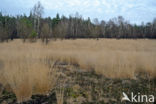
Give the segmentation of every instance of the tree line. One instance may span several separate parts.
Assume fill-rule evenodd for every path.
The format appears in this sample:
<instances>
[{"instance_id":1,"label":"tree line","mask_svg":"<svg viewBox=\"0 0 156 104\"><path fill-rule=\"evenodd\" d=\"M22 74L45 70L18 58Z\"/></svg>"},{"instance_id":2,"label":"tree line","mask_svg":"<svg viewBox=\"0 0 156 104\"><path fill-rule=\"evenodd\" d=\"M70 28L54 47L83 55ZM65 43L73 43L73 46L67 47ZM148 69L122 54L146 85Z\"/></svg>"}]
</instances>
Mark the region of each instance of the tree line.
<instances>
[{"instance_id":1,"label":"tree line","mask_svg":"<svg viewBox=\"0 0 156 104\"><path fill-rule=\"evenodd\" d=\"M156 18L151 22L144 24L143 21L141 25L132 24L127 21L121 16L111 19L107 22L103 20L99 21L96 17L92 22L89 17L88 19L84 19L82 16L77 13L73 16L65 17L67 16L61 16L58 14L53 18L50 17L44 18L42 16L44 12L44 8L39 1L31 10L29 16L23 15L19 15L15 17L14 16L4 15L0 12L0 41L4 41L9 39L13 40L15 38L22 38L24 42L27 39L31 39L29 40L34 41L39 38L44 42L48 42L48 39L52 38L56 39L57 38L65 39L64 38L70 39L81 38L119 38L117 39L124 38L152 38L152 39L156 38Z\"/></svg>"}]
</instances>

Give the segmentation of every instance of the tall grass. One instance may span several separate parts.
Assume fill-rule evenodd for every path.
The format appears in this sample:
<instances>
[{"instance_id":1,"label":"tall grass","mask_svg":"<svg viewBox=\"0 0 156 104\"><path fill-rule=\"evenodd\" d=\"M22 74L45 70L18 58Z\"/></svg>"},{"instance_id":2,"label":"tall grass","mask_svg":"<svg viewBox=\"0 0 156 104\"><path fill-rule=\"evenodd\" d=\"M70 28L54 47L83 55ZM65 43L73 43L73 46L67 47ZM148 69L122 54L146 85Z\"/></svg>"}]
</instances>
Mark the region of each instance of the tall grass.
<instances>
[{"instance_id":1,"label":"tall grass","mask_svg":"<svg viewBox=\"0 0 156 104\"><path fill-rule=\"evenodd\" d=\"M10 90L14 92L19 103L20 102L30 100L31 96L35 94L46 94L53 88L57 80L56 73L57 75L55 67L53 67L54 63L54 61L52 61L48 63L44 57L40 56L39 52L33 53L34 52L33 49L28 49L28 46L27 48L28 50L24 52L23 50L12 50L14 48L12 47L13 48L4 52L6 52L4 56L1 54L2 55L0 59L1 59L4 64L4 67L0 69L0 73L1 75L0 79L0 83L2 83L4 87L7 86L9 86ZM12 53L11 50L16 51Z\"/></svg>"},{"instance_id":2,"label":"tall grass","mask_svg":"<svg viewBox=\"0 0 156 104\"><path fill-rule=\"evenodd\" d=\"M93 70L97 73L105 76L111 78L135 78L139 72L143 72L147 73L151 78L156 77L156 40L149 40L145 39L139 40L131 40L101 39L97 40L87 39L78 39L76 40L64 40L50 41L48 45L42 44L39 39L36 43L23 43L22 40L15 40L11 42L5 43L0 43L0 82L4 86L8 84L14 93L15 93L18 100L20 102L30 99L32 94L44 94L48 92L54 85L56 81L56 76L55 78L56 72L53 66L54 62L56 61L77 66L84 70Z\"/></svg>"},{"instance_id":3,"label":"tall grass","mask_svg":"<svg viewBox=\"0 0 156 104\"><path fill-rule=\"evenodd\" d=\"M3 76L6 82L4 83L7 84L8 84L13 92L14 92L17 98L18 102L22 102L30 99L33 94L46 94L53 88L56 81L56 70L55 72L53 68L53 71L49 69L49 67L44 64L37 62L39 63L31 63L26 61L16 60L15 62L11 61L7 63L6 63L5 67L3 71Z\"/></svg>"},{"instance_id":4,"label":"tall grass","mask_svg":"<svg viewBox=\"0 0 156 104\"><path fill-rule=\"evenodd\" d=\"M141 40L125 40L105 39L101 39L98 41L94 40L90 40L80 39L78 40L68 40L52 42L51 45L52 46L48 45L48 49L52 49L56 50L52 52L50 56L54 59L58 59L61 61L71 64L77 65L82 69L91 70L95 70L97 73L105 75L106 77L113 78L134 78L141 72L147 73L148 74L150 78L156 77L156 63L155 65L156 59L156 41L154 40L149 40L145 39Z\"/></svg>"},{"instance_id":5,"label":"tall grass","mask_svg":"<svg viewBox=\"0 0 156 104\"><path fill-rule=\"evenodd\" d=\"M57 102L57 104L63 104L64 100L64 83L66 82L64 82L64 81L60 83L62 84L59 84L58 88L55 90Z\"/></svg>"}]
</instances>

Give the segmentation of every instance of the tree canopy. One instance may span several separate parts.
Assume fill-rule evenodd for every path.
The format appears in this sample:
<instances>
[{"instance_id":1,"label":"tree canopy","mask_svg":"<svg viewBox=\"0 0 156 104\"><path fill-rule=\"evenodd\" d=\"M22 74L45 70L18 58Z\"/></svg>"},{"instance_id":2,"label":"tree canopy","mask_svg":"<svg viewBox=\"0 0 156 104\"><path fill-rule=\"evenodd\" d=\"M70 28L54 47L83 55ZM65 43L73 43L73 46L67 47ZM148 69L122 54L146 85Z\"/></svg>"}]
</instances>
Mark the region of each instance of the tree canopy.
<instances>
[{"instance_id":1,"label":"tree canopy","mask_svg":"<svg viewBox=\"0 0 156 104\"><path fill-rule=\"evenodd\" d=\"M79 38L156 38L156 18L152 20L154 21L153 22L143 23L143 21L141 25L133 24L132 24L125 20L122 16L118 16L117 18L113 18L108 21L103 20L99 21L97 18L92 21L94 22L91 22L90 18L86 19L83 18L79 13L75 13L75 16L70 16L68 17L64 16L60 16L57 12L56 17L52 18L51 17L43 18L42 16L44 12L44 8L39 1L31 10L29 16L23 15L19 15L15 17L7 15L3 15L0 11L0 40L2 41L10 39L19 38L26 39L31 37L32 38L41 38L45 39L54 38L74 38L72 39Z\"/></svg>"}]
</instances>

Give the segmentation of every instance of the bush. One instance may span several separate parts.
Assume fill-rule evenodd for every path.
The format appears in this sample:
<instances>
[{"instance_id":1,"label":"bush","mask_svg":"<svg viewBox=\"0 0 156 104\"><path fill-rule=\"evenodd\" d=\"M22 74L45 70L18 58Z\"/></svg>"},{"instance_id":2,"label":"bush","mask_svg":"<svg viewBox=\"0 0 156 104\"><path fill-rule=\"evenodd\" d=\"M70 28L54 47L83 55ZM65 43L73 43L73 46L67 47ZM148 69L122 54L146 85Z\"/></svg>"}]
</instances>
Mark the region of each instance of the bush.
<instances>
[{"instance_id":1,"label":"bush","mask_svg":"<svg viewBox=\"0 0 156 104\"><path fill-rule=\"evenodd\" d=\"M31 42L34 42L36 39L37 35L36 31L32 31L32 32L29 36Z\"/></svg>"}]
</instances>

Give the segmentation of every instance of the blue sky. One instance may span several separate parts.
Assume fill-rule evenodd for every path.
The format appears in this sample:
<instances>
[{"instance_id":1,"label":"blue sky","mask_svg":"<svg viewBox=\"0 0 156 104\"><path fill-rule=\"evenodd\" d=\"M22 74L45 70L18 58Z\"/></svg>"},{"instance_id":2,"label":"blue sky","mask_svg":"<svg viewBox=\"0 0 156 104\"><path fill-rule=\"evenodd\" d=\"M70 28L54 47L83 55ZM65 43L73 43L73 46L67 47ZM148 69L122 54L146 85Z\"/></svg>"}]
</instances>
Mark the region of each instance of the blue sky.
<instances>
[{"instance_id":1,"label":"blue sky","mask_svg":"<svg viewBox=\"0 0 156 104\"><path fill-rule=\"evenodd\" d=\"M50 16L53 17L58 13L61 15L69 16L70 14L74 14L77 12L78 12L85 18L89 17L92 19L97 18L100 20L106 20L106 21L114 17L121 16L123 16L127 21L128 19L131 23L135 23L139 24L143 21L146 23L152 21L156 16L156 0L0 0L0 11L1 11L5 14L9 14L14 16L18 14L25 14L29 15L30 9L39 1L41 2L44 7L44 17Z\"/></svg>"}]
</instances>

